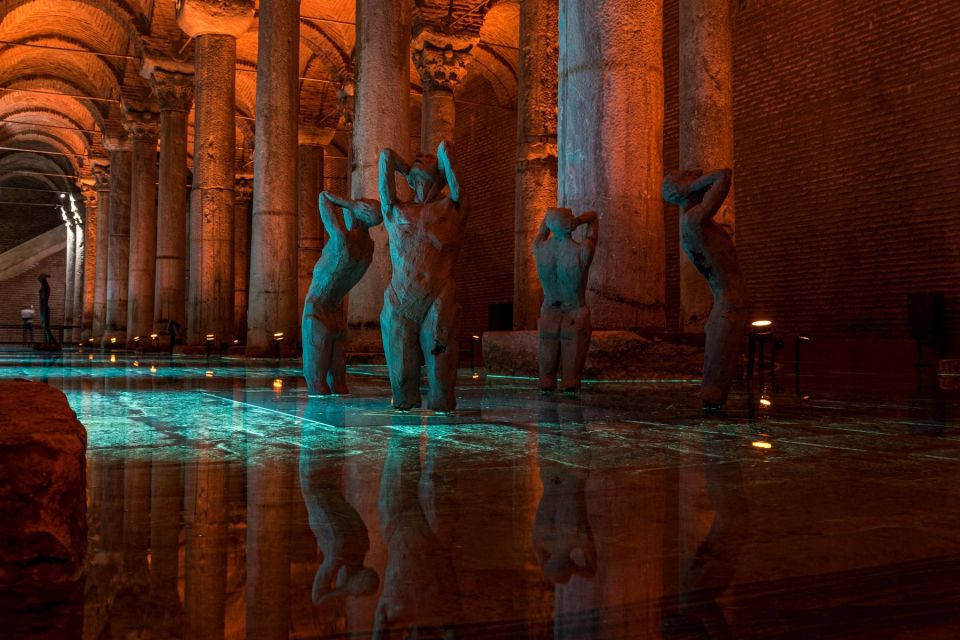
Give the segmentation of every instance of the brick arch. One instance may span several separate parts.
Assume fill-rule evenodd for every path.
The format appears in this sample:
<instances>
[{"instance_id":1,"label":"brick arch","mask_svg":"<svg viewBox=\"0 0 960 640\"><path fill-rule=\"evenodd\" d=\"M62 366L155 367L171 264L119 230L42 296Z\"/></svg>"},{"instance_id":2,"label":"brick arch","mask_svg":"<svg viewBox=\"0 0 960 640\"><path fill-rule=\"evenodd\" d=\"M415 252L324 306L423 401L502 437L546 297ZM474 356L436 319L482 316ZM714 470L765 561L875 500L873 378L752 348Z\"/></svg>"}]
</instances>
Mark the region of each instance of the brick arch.
<instances>
[{"instance_id":1,"label":"brick arch","mask_svg":"<svg viewBox=\"0 0 960 640\"><path fill-rule=\"evenodd\" d=\"M110 23L126 34L127 43L116 43L125 49L127 44L133 46L137 56L144 57L144 48L141 36L149 30L149 19L124 0L0 0L0 34L11 26L6 22L12 15L18 20L37 19L38 23L46 28L87 18L101 18L97 22L103 27Z\"/></svg>"},{"instance_id":2,"label":"brick arch","mask_svg":"<svg viewBox=\"0 0 960 640\"><path fill-rule=\"evenodd\" d=\"M89 149L85 141L81 139L70 140L66 132L57 132L36 128L25 128L27 129L4 131L0 132L0 146L17 146L25 142L34 141L42 141L54 147L56 151L68 154L75 154L74 158L79 157L86 157Z\"/></svg>"},{"instance_id":3,"label":"brick arch","mask_svg":"<svg viewBox=\"0 0 960 640\"><path fill-rule=\"evenodd\" d=\"M90 102L53 95L42 95L13 92L4 92L0 97L0 119L8 119L25 114L41 113L54 115L63 118L79 128L105 130L105 115L98 109L94 108Z\"/></svg>"},{"instance_id":4,"label":"brick arch","mask_svg":"<svg viewBox=\"0 0 960 640\"><path fill-rule=\"evenodd\" d=\"M82 163L82 158L72 154L76 153L64 142L52 136L35 133L19 137L16 141L16 146L25 151L8 151L0 150L0 157L33 151L62 153L66 155L53 155L39 154L54 161L64 171L69 170L71 174L79 176Z\"/></svg>"}]
</instances>

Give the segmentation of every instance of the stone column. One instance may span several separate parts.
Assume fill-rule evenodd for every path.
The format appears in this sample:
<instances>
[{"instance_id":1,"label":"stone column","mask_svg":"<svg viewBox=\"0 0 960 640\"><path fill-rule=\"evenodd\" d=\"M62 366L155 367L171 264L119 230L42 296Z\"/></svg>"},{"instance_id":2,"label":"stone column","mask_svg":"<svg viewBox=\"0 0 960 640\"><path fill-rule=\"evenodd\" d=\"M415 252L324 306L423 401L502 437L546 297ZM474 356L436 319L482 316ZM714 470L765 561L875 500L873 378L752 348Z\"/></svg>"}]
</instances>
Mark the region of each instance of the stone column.
<instances>
[{"instance_id":1,"label":"stone column","mask_svg":"<svg viewBox=\"0 0 960 640\"><path fill-rule=\"evenodd\" d=\"M719 168L732 168L734 159L732 70L733 66L731 4L725 0L681 0L679 4L680 38L680 105L679 118L680 164L682 168L709 171ZM714 300L707 284L682 250L680 256L680 321L683 332L702 333ZM734 199L732 189L715 220L734 232Z\"/></svg>"},{"instance_id":2,"label":"stone column","mask_svg":"<svg viewBox=\"0 0 960 640\"><path fill-rule=\"evenodd\" d=\"M74 228L75 258L73 276L73 320L71 324L82 328L70 330L70 335L73 342L78 342L82 339L84 278L86 246L85 237L85 222L77 221Z\"/></svg>"},{"instance_id":3,"label":"stone column","mask_svg":"<svg viewBox=\"0 0 960 640\"><path fill-rule=\"evenodd\" d=\"M106 311L107 275L109 259L109 223L110 189L111 177L109 164L103 163L95 163L91 169L96 182L95 189L97 196L97 216L95 225L96 230L90 241L93 259L94 283L93 303L91 321L91 337L102 338L106 328Z\"/></svg>"},{"instance_id":4,"label":"stone column","mask_svg":"<svg viewBox=\"0 0 960 640\"><path fill-rule=\"evenodd\" d=\"M251 175L237 176L235 183L234 261L234 310L236 329L235 334L238 339L245 340L247 333L247 321L250 256L251 203L254 187L254 177Z\"/></svg>"},{"instance_id":5,"label":"stone column","mask_svg":"<svg viewBox=\"0 0 960 640\"><path fill-rule=\"evenodd\" d=\"M587 287L594 329L662 329L665 325L665 256L661 198L663 113L662 4L659 0L560 0L560 21L558 159L559 203L579 213L595 209L600 219L599 246Z\"/></svg>"},{"instance_id":6,"label":"stone column","mask_svg":"<svg viewBox=\"0 0 960 640\"><path fill-rule=\"evenodd\" d=\"M274 332L282 332L287 337L281 346L292 353L298 328L297 306L297 117L299 109L299 0L273 0L260 5L257 77L256 141L254 151L255 179L252 214L247 349L248 355L265 355L272 352Z\"/></svg>"},{"instance_id":7,"label":"stone column","mask_svg":"<svg viewBox=\"0 0 960 640\"><path fill-rule=\"evenodd\" d=\"M480 39L475 37L440 34L428 29L417 34L412 44L412 57L421 79L423 89L421 139L421 154L435 154L440 141L444 139L453 140L456 114L454 91L466 75L466 67L472 48Z\"/></svg>"},{"instance_id":8,"label":"stone column","mask_svg":"<svg viewBox=\"0 0 960 640\"><path fill-rule=\"evenodd\" d=\"M76 259L75 223L72 217L72 213L67 204L64 224L66 228L66 262L64 276L63 325L69 326L74 324L74 309L73 305L74 295L73 291L74 285L74 275ZM72 337L70 328L63 331L63 339L68 342Z\"/></svg>"},{"instance_id":9,"label":"stone column","mask_svg":"<svg viewBox=\"0 0 960 640\"><path fill-rule=\"evenodd\" d=\"M331 141L335 132L332 128L319 131L309 132L301 130L299 138L298 171L299 176L298 231L297 257L298 269L298 318L302 317L304 301L312 279L313 268L321 255L324 243L324 229L319 216L318 205L319 194L324 190L325 148Z\"/></svg>"},{"instance_id":10,"label":"stone column","mask_svg":"<svg viewBox=\"0 0 960 640\"><path fill-rule=\"evenodd\" d=\"M178 24L195 41L196 89L194 160L194 175L190 209L190 271L187 319L187 339L189 344L202 345L207 334L214 334L218 343L226 343L232 340L234 328L234 271L233 240L235 156L236 137L235 108L236 39L248 30L253 16L253 2L249 0L232 0L225 2L210 0L183 0L178 7Z\"/></svg>"},{"instance_id":11,"label":"stone column","mask_svg":"<svg viewBox=\"0 0 960 640\"><path fill-rule=\"evenodd\" d=\"M154 288L156 271L157 221L157 149L159 129L159 114L143 104L145 108L127 109L125 126L132 141L132 168L129 270L127 306L127 326L126 339L128 346L132 346L134 337L146 337L153 331L154 309Z\"/></svg>"},{"instance_id":12,"label":"stone column","mask_svg":"<svg viewBox=\"0 0 960 640\"><path fill-rule=\"evenodd\" d=\"M156 332L165 332L171 319L186 327L186 287L187 221L187 120L194 94L194 76L182 69L177 71L168 70L155 61L147 70L160 110L160 147L158 193L158 214L156 256L156 278L153 325Z\"/></svg>"},{"instance_id":13,"label":"stone column","mask_svg":"<svg viewBox=\"0 0 960 640\"><path fill-rule=\"evenodd\" d=\"M356 84L354 110L352 198L378 198L378 159L381 148L389 147L404 155L409 155L409 105L410 87L409 76L412 3L407 0L356 0ZM390 279L390 264L386 233L381 225L371 230L376 246L373 264L351 293L347 320L351 325L372 328L379 327L379 314L382 307L384 292Z\"/></svg>"},{"instance_id":14,"label":"stone column","mask_svg":"<svg viewBox=\"0 0 960 640\"><path fill-rule=\"evenodd\" d=\"M555 206L557 199L557 73L559 48L558 15L558 0L522 0L520 4L520 64L518 88L518 140L516 196L514 272L514 329L519 330L537 329L542 294L532 250L533 242L547 208Z\"/></svg>"},{"instance_id":15,"label":"stone column","mask_svg":"<svg viewBox=\"0 0 960 640\"><path fill-rule=\"evenodd\" d=\"M110 153L110 164L111 170L108 231L108 255L106 293L106 309L104 335L105 339L116 338L121 341L126 337L129 252L130 206L132 170L131 145L128 138L104 136L104 145Z\"/></svg>"},{"instance_id":16,"label":"stone column","mask_svg":"<svg viewBox=\"0 0 960 640\"><path fill-rule=\"evenodd\" d=\"M83 327L82 338L86 339L93 336L94 302L96 292L97 248L100 193L95 189L98 182L97 173L90 183L85 183L82 191L85 204L84 231L83 301L82 306L82 323Z\"/></svg>"}]
</instances>

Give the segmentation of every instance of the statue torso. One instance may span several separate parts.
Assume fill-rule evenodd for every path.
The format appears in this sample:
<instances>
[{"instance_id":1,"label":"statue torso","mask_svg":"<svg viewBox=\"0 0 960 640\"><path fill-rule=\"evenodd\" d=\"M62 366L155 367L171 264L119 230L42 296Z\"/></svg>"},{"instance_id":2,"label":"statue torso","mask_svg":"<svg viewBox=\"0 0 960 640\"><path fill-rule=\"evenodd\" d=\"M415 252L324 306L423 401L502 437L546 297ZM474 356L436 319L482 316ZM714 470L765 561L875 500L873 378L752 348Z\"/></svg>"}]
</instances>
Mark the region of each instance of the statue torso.
<instances>
[{"instance_id":1,"label":"statue torso","mask_svg":"<svg viewBox=\"0 0 960 640\"><path fill-rule=\"evenodd\" d=\"M566 310L576 309L585 305L585 294L591 258L586 247L572 239L553 236L546 241L535 246L534 251L538 275L544 292L544 305Z\"/></svg>"}]
</instances>

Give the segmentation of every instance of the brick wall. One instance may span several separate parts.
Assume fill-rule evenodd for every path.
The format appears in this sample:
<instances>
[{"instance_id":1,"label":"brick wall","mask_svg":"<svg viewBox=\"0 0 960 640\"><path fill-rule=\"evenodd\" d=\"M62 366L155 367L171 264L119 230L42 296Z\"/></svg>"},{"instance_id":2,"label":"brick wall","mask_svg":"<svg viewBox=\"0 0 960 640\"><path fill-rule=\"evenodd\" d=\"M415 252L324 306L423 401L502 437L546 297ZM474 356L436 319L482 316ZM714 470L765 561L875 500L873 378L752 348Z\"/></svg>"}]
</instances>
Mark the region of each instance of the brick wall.
<instances>
[{"instance_id":1,"label":"brick wall","mask_svg":"<svg viewBox=\"0 0 960 640\"><path fill-rule=\"evenodd\" d=\"M679 7L678 0L664 0L664 25L663 48L664 80L664 97L665 101L663 147L663 165L666 172L679 166ZM680 257L679 238L679 211L677 207L664 202L665 255L666 263L665 273L666 279L665 313L667 330L679 330L680 324L679 261Z\"/></svg>"},{"instance_id":2,"label":"brick wall","mask_svg":"<svg viewBox=\"0 0 960 640\"><path fill-rule=\"evenodd\" d=\"M41 339L39 313L39 290L40 284L37 278L40 273L49 273L48 282L51 288L50 304L51 310L51 321L53 325L63 324L64 314L66 251L62 250L48 257L35 267L7 280L0 280L0 325L21 324L20 309L32 303L36 311L35 324L35 338ZM10 330L0 328L0 340L11 340Z\"/></svg>"},{"instance_id":3,"label":"brick wall","mask_svg":"<svg viewBox=\"0 0 960 640\"><path fill-rule=\"evenodd\" d=\"M57 200L54 194L27 191L10 188L0 188L0 200L7 202L16 202L24 204L0 204L0 254L55 227L62 222L59 210L52 206L46 206Z\"/></svg>"},{"instance_id":4,"label":"brick wall","mask_svg":"<svg viewBox=\"0 0 960 640\"><path fill-rule=\"evenodd\" d=\"M476 73L467 76L466 84L457 95L456 145L470 208L466 243L462 250L457 270L458 296L463 311L461 335L466 337L487 330L488 304L511 303L513 298L513 233L515 210L515 170L517 117L515 110L497 105L494 92L484 77Z\"/></svg>"}]
</instances>

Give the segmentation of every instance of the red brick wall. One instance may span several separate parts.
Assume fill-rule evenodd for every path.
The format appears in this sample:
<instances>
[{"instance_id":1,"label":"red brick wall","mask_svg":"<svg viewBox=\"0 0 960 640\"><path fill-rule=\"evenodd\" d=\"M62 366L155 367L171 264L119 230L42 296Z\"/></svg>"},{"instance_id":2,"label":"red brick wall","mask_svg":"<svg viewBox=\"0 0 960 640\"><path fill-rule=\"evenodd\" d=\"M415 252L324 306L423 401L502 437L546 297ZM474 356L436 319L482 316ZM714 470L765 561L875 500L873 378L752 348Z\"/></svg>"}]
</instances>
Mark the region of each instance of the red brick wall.
<instances>
[{"instance_id":1,"label":"red brick wall","mask_svg":"<svg viewBox=\"0 0 960 640\"><path fill-rule=\"evenodd\" d=\"M63 324L65 289L66 251L62 250L48 257L35 267L7 280L0 280L0 300L4 301L0 309L0 325L21 324L20 309L32 303L36 311L35 322L35 338L41 339L39 312L39 283L37 276L41 273L48 273L51 277L47 280L51 287L50 303L52 324L57 325ZM0 340L7 341L11 339L10 329L0 329Z\"/></svg>"},{"instance_id":2,"label":"red brick wall","mask_svg":"<svg viewBox=\"0 0 960 640\"><path fill-rule=\"evenodd\" d=\"M665 171L674 170L679 164L679 11L678 0L664 0L664 34L663 39L664 89L665 109L664 113L663 164ZM679 212L677 207L664 203L664 215L666 270L666 288L665 307L666 325L669 330L678 330L680 325L679 256Z\"/></svg>"},{"instance_id":3,"label":"red brick wall","mask_svg":"<svg viewBox=\"0 0 960 640\"><path fill-rule=\"evenodd\" d=\"M515 109L499 106L487 80L478 73L467 75L466 85L457 93L456 146L470 208L466 243L461 254L457 272L459 301L463 311L461 335L466 337L487 330L488 305L494 303L511 303L513 299L513 269L515 198L516 136L517 118Z\"/></svg>"},{"instance_id":4,"label":"red brick wall","mask_svg":"<svg viewBox=\"0 0 960 640\"><path fill-rule=\"evenodd\" d=\"M739 257L750 287L753 315L773 317L781 331L835 338L907 338L906 296L909 292L942 291L947 294L948 322L954 336L960 336L960 229L956 212L960 186L955 170L960 164L960 108L957 101L960 67L956 38L960 24L960 4L954 0L906 3L895 0L852 0L836 2L790 0L786 2L750 3L736 13L734 56L736 208ZM666 117L663 160L668 168L678 162L678 0L666 0L664 45ZM667 326L678 326L677 211L669 206L664 213L667 232Z\"/></svg>"},{"instance_id":5,"label":"red brick wall","mask_svg":"<svg viewBox=\"0 0 960 640\"><path fill-rule=\"evenodd\" d=\"M62 223L59 210L52 206L42 206L57 200L52 194L26 191L9 188L0 188L0 201L9 202L20 202L24 204L0 204L0 254L53 228Z\"/></svg>"}]
</instances>

